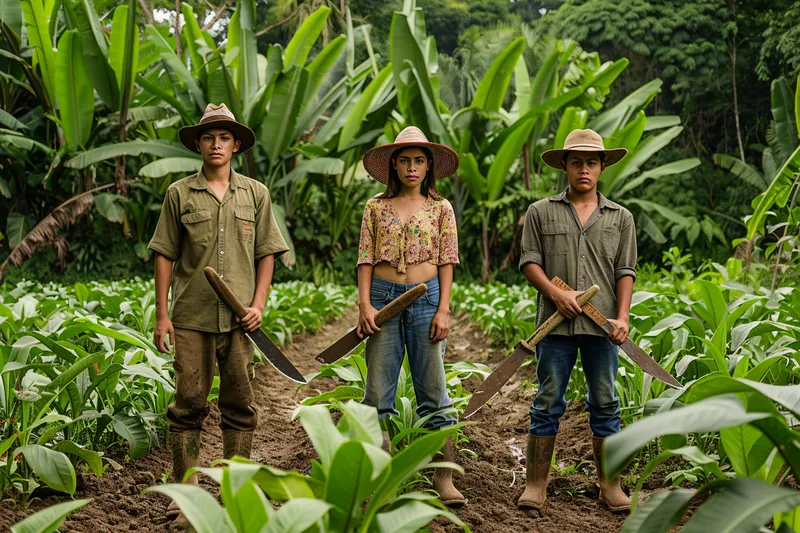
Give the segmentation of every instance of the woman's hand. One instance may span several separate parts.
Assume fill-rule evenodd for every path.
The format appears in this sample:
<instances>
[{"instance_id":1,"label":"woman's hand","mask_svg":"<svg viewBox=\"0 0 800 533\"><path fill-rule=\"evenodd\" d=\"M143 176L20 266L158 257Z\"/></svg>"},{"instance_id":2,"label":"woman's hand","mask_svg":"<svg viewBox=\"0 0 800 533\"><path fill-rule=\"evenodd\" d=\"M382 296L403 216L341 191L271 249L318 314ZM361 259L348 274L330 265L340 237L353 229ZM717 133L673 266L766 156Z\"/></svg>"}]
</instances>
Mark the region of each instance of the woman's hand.
<instances>
[{"instance_id":1,"label":"woman's hand","mask_svg":"<svg viewBox=\"0 0 800 533\"><path fill-rule=\"evenodd\" d=\"M438 342L446 339L449 331L449 312L440 310L438 310L432 320L430 334L432 342Z\"/></svg>"},{"instance_id":2,"label":"woman's hand","mask_svg":"<svg viewBox=\"0 0 800 533\"><path fill-rule=\"evenodd\" d=\"M365 336L369 336L381 330L375 323L375 317L378 312L370 303L363 304L359 303L359 310L360 314L359 319L359 324L357 328L357 333L362 340Z\"/></svg>"}]
</instances>

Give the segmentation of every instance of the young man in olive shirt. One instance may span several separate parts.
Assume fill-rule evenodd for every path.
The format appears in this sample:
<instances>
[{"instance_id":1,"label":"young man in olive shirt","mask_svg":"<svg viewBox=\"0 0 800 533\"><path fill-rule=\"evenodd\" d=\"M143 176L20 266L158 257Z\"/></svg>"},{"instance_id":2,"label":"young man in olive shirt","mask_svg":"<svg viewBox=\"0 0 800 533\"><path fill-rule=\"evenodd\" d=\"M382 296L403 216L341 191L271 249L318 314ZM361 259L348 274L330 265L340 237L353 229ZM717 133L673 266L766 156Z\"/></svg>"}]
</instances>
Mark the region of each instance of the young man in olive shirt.
<instances>
[{"instance_id":1,"label":"young man in olive shirt","mask_svg":"<svg viewBox=\"0 0 800 533\"><path fill-rule=\"evenodd\" d=\"M162 353L169 353L168 335L175 349L176 392L166 415L172 443L173 473L176 481L181 482L188 469L198 465L202 424L209 412L207 398L213 382L216 362L220 370L219 403L225 459L237 455L249 458L257 417L247 367L253 358L253 346L242 329L255 330L260 326L276 258L288 249L273 216L269 192L262 183L236 173L231 167L232 154L246 152L256 140L252 130L237 122L226 106L209 104L199 124L182 128L179 133L181 141L187 148L202 155L203 165L199 172L172 184L167 190L157 228L149 246L155 253L156 311L155 344ZM216 270L242 302L250 302L246 315L237 325L231 312L217 296L205 277L203 269L210 265ZM167 513L173 519L180 515L178 505L173 501ZM172 291L172 309L168 315L167 303L170 287ZM186 482L197 484L196 475Z\"/></svg>"},{"instance_id":2,"label":"young man in olive shirt","mask_svg":"<svg viewBox=\"0 0 800 533\"><path fill-rule=\"evenodd\" d=\"M630 509L630 500L620 488L619 479L607 480L600 475L600 451L603 439L620 430L620 402L613 389L618 366L618 345L627 339L629 327L629 311L637 259L634 221L630 211L610 201L597 191L598 180L603 170L626 156L626 149L605 150L601 136L591 130L575 130L566 138L564 150L549 150L541 156L548 165L566 171L570 187L559 194L532 204L527 212L522 239L521 273L539 290L537 325L541 325L554 312L559 311L569 318L536 346L539 389L531 407L531 420L527 450L527 485L517 504L523 508L541 508L546 499L547 481L560 418L566 410L565 393L579 350L588 385L588 410L600 487L600 498L611 510L621 511ZM611 337L584 315L575 297L596 283L601 291L591 300L594 306L608 318L614 329ZM558 289L550 281L556 275L576 291L568 292Z\"/></svg>"}]
</instances>

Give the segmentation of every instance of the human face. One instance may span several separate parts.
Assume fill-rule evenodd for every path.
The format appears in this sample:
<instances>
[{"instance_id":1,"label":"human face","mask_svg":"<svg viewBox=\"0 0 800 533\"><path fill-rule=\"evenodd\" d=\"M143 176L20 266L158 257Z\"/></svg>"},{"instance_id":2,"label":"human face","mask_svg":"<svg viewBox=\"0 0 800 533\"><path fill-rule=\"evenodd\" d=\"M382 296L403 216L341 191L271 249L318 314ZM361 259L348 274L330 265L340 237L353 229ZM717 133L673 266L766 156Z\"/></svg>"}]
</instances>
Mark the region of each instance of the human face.
<instances>
[{"instance_id":1,"label":"human face","mask_svg":"<svg viewBox=\"0 0 800 533\"><path fill-rule=\"evenodd\" d=\"M391 161L404 188L412 189L419 187L422 183L427 173L430 163L425 154L420 148L408 148L399 152L396 158Z\"/></svg>"},{"instance_id":2,"label":"human face","mask_svg":"<svg viewBox=\"0 0 800 533\"><path fill-rule=\"evenodd\" d=\"M214 167L222 167L228 164L231 160L234 153L238 152L241 143L234 136L229 130L221 129L211 129L203 132L200 136L196 144L202 156L204 164Z\"/></svg>"},{"instance_id":3,"label":"human face","mask_svg":"<svg viewBox=\"0 0 800 533\"><path fill-rule=\"evenodd\" d=\"M600 156L599 152L569 151L566 161L565 167L570 187L575 191L581 193L589 192L595 189L600 175L605 168L605 164L601 162Z\"/></svg>"}]
</instances>

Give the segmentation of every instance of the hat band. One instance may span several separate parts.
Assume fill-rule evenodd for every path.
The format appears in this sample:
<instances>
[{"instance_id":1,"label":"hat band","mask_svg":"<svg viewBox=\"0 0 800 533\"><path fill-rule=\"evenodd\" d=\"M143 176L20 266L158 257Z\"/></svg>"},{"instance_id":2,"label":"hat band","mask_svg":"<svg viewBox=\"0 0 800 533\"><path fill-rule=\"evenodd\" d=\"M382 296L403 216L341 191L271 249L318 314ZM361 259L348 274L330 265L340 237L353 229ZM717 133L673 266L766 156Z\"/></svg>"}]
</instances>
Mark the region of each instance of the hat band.
<instances>
[{"instance_id":1,"label":"hat band","mask_svg":"<svg viewBox=\"0 0 800 533\"><path fill-rule=\"evenodd\" d=\"M568 147L564 146L563 150L577 150L598 151L607 151L604 146L600 145L586 144L575 144L577 145L572 145Z\"/></svg>"}]
</instances>

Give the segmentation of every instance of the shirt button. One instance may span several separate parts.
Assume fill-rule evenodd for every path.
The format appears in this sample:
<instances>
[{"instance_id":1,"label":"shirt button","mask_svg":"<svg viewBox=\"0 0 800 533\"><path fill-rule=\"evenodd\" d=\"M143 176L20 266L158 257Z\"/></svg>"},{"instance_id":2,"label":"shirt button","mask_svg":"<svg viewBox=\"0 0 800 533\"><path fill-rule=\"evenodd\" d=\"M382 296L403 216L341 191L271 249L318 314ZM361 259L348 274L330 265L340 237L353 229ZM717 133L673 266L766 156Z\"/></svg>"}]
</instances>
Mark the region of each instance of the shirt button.
<instances>
[{"instance_id":1,"label":"shirt button","mask_svg":"<svg viewBox=\"0 0 800 533\"><path fill-rule=\"evenodd\" d=\"M219 254L222 255L224 255L224 250L220 250Z\"/></svg>"},{"instance_id":2,"label":"shirt button","mask_svg":"<svg viewBox=\"0 0 800 533\"><path fill-rule=\"evenodd\" d=\"M220 228L220 233L224 232L224 228Z\"/></svg>"},{"instance_id":3,"label":"shirt button","mask_svg":"<svg viewBox=\"0 0 800 533\"><path fill-rule=\"evenodd\" d=\"M580 256L583 258L585 258L585 255ZM221 251L221 253L222 253L222 252Z\"/></svg>"}]
</instances>

